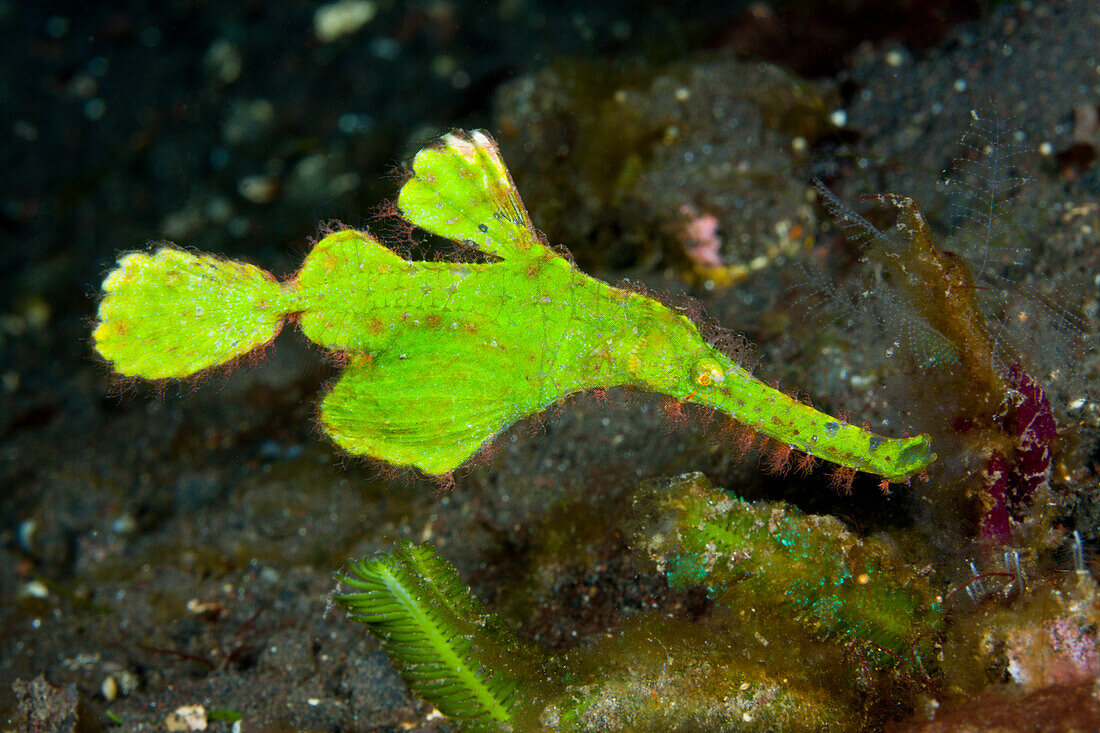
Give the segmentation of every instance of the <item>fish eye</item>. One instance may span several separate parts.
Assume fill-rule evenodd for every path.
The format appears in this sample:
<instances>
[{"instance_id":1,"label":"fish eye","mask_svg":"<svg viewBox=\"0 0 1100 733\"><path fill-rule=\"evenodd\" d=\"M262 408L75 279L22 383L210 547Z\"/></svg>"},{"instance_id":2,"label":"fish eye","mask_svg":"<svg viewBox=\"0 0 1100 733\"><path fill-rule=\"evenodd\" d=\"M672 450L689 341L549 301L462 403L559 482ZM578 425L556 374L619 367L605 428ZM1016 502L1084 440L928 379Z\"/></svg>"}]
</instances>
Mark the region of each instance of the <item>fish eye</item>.
<instances>
[{"instance_id":1,"label":"fish eye","mask_svg":"<svg viewBox=\"0 0 1100 733\"><path fill-rule=\"evenodd\" d=\"M705 387L716 385L724 381L725 377L725 371L720 363L715 359L708 357L703 357L695 361L692 368L692 378L695 384Z\"/></svg>"}]
</instances>

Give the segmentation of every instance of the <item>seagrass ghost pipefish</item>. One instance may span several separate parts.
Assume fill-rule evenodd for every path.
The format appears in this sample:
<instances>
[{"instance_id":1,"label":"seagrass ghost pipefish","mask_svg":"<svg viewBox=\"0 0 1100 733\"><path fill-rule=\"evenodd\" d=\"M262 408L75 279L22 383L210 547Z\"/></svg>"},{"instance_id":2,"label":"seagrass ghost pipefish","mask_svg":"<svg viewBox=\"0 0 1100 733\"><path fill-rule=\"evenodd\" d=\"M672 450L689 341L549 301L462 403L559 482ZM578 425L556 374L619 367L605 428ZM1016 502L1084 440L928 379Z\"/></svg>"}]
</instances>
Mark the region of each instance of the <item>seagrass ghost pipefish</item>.
<instances>
[{"instance_id":1,"label":"seagrass ghost pipefish","mask_svg":"<svg viewBox=\"0 0 1100 733\"><path fill-rule=\"evenodd\" d=\"M294 276L281 282L256 266L165 246L152 253L125 253L105 280L94 333L95 349L123 376L151 379L182 378L242 356L271 340L291 315L309 340L346 356L346 369L322 401L319 418L325 430L342 449L440 476L460 466L503 429L575 392L628 385L719 410L740 423L810 455L893 481L904 481L934 460L929 437L886 438L826 415L753 378L744 368L706 342L693 322L652 299L589 277L551 249L533 226L493 139L483 131L454 131L417 153L398 199L398 212L413 225L484 253L496 261L481 263L408 261L365 232L348 230L331 233L316 244Z\"/></svg>"}]
</instances>

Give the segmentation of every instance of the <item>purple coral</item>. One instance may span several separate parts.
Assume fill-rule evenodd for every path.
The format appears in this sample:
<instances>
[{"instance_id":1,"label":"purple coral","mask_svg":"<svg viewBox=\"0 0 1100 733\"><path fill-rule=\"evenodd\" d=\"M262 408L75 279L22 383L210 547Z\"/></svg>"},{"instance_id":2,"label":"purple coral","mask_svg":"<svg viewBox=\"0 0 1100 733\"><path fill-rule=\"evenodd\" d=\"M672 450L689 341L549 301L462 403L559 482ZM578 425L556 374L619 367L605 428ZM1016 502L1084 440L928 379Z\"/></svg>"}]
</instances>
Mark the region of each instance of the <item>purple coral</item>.
<instances>
[{"instance_id":1,"label":"purple coral","mask_svg":"<svg viewBox=\"0 0 1100 733\"><path fill-rule=\"evenodd\" d=\"M984 473L986 492L992 500L982 519L982 535L1004 545L1010 541L1012 522L1021 520L1023 508L1037 489L1048 480L1051 464L1052 444L1058 433L1052 408L1041 386L1017 364L1010 371L1008 378L1011 394L1017 396L1018 402L1007 410L1000 423L1008 434L1015 439L1011 456L1006 456L995 449L986 465Z\"/></svg>"}]
</instances>

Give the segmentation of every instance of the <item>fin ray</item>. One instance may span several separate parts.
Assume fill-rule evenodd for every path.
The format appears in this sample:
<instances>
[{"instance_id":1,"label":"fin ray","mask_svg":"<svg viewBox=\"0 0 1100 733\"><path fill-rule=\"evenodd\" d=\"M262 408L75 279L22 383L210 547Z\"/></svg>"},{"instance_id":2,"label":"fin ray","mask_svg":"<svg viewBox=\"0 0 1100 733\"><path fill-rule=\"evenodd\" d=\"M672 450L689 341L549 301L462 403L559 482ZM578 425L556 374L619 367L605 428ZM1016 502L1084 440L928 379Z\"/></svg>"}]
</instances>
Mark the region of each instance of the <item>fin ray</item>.
<instances>
[{"instance_id":1,"label":"fin ray","mask_svg":"<svg viewBox=\"0 0 1100 733\"><path fill-rule=\"evenodd\" d=\"M469 338L403 339L393 343L383 352L354 359L323 400L320 417L325 429L337 444L352 454L365 454L400 466L411 465L433 475L445 474L464 463L495 435L532 410L526 395L499 379L500 370L486 368L484 354L474 354L474 349L487 348Z\"/></svg>"}]
</instances>

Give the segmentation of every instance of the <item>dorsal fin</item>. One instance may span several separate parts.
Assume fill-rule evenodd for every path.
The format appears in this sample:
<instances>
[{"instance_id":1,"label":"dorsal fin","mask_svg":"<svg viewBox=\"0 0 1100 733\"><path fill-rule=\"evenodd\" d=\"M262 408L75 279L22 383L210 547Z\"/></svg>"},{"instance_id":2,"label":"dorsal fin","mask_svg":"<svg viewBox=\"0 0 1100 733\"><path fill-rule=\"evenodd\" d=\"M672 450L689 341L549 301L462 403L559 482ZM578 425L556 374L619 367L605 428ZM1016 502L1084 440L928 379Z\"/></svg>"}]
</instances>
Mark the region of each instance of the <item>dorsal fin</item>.
<instances>
[{"instance_id":1,"label":"dorsal fin","mask_svg":"<svg viewBox=\"0 0 1100 733\"><path fill-rule=\"evenodd\" d=\"M486 132L478 130L473 132L453 131L440 138L439 144L420 151L413 160L413 176L404 185L399 193L398 208L404 218L426 231L506 259L528 259L542 255L548 251L542 237L533 226L494 140Z\"/></svg>"}]
</instances>

